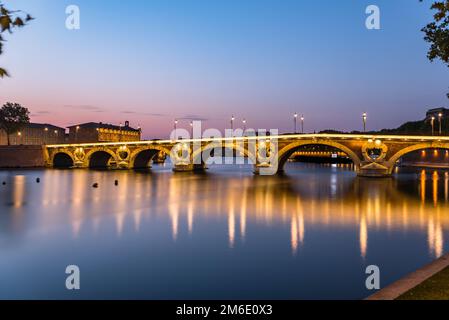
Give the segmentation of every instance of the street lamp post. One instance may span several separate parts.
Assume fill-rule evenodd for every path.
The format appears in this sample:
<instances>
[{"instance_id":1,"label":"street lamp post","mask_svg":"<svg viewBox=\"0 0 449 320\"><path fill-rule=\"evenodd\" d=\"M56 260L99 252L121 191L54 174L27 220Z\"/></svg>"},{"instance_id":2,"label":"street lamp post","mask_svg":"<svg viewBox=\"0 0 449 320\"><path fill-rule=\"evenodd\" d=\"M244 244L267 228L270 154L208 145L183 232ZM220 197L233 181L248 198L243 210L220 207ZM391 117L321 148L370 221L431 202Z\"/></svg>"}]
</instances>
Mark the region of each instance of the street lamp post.
<instances>
[{"instance_id":1,"label":"street lamp post","mask_svg":"<svg viewBox=\"0 0 449 320\"><path fill-rule=\"evenodd\" d=\"M434 126L435 118L433 115L431 118L431 124L432 132L432 136L434 136Z\"/></svg>"},{"instance_id":2,"label":"street lamp post","mask_svg":"<svg viewBox=\"0 0 449 320\"><path fill-rule=\"evenodd\" d=\"M294 132L296 135L297 131L297 121L298 115L296 112L294 115Z\"/></svg>"},{"instance_id":3,"label":"street lamp post","mask_svg":"<svg viewBox=\"0 0 449 320\"><path fill-rule=\"evenodd\" d=\"M78 131L80 130L80 126L77 126L76 128L75 137L75 141L77 144L78 140Z\"/></svg>"},{"instance_id":4,"label":"street lamp post","mask_svg":"<svg viewBox=\"0 0 449 320\"><path fill-rule=\"evenodd\" d=\"M242 123L243 121L243 131L245 134L246 128L246 122L247 124L246 119L243 119Z\"/></svg>"},{"instance_id":5,"label":"street lamp post","mask_svg":"<svg viewBox=\"0 0 449 320\"><path fill-rule=\"evenodd\" d=\"M193 138L193 121L191 121L190 124L190 134L192 140Z\"/></svg>"},{"instance_id":6,"label":"street lamp post","mask_svg":"<svg viewBox=\"0 0 449 320\"><path fill-rule=\"evenodd\" d=\"M177 118L174 122L174 131L175 139L174 138L175 142L178 138L177 135L177 128L178 122Z\"/></svg>"},{"instance_id":7,"label":"street lamp post","mask_svg":"<svg viewBox=\"0 0 449 320\"><path fill-rule=\"evenodd\" d=\"M366 132L366 127L367 117L367 113L365 113L367 112L363 113L362 117L363 121L363 132Z\"/></svg>"},{"instance_id":8,"label":"street lamp post","mask_svg":"<svg viewBox=\"0 0 449 320\"><path fill-rule=\"evenodd\" d=\"M45 138L44 136L45 144L48 144L49 143L48 138L48 131L49 131L48 127L45 127L44 131L45 133Z\"/></svg>"},{"instance_id":9,"label":"street lamp post","mask_svg":"<svg viewBox=\"0 0 449 320\"><path fill-rule=\"evenodd\" d=\"M442 135L442 118L443 114L441 113L438 114L439 124L439 135Z\"/></svg>"},{"instance_id":10,"label":"street lamp post","mask_svg":"<svg viewBox=\"0 0 449 320\"><path fill-rule=\"evenodd\" d=\"M304 116L301 116L301 131L303 135L304 133L304 118L305 120Z\"/></svg>"}]
</instances>

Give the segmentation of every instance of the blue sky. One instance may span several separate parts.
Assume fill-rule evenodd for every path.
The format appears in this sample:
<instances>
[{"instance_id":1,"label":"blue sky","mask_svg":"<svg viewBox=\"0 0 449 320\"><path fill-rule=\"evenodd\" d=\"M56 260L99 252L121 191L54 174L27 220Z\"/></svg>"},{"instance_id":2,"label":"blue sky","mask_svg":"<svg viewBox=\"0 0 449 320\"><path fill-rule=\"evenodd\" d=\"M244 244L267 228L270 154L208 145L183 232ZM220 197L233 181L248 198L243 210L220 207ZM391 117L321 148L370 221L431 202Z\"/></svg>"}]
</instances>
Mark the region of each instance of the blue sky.
<instances>
[{"instance_id":1,"label":"blue sky","mask_svg":"<svg viewBox=\"0 0 449 320\"><path fill-rule=\"evenodd\" d=\"M22 9L37 17L30 25L9 37L5 54L0 57L0 65L8 69L12 77L0 81L0 102L16 101L30 108L35 122L51 122L63 126L86 121L121 122L128 120L143 127L145 137L167 137L175 118L184 119L179 126L187 126L190 118L204 119L204 127L225 128L232 113L240 120L246 118L250 127L292 131L294 111L305 115L307 131L327 129L356 130L361 128L361 113L368 112L368 129L396 127L406 120L422 119L427 108L449 105L445 94L449 89L448 68L439 62L430 63L426 57L427 47L420 29L431 20L430 1L398 0L391 1L335 0L314 1L304 0L141 0L128 1L107 0L3 0L9 7ZM81 30L71 32L65 28L65 7L70 4L79 5L81 12ZM381 12L381 30L366 30L365 25L365 8L371 4L379 5Z\"/></svg>"}]
</instances>

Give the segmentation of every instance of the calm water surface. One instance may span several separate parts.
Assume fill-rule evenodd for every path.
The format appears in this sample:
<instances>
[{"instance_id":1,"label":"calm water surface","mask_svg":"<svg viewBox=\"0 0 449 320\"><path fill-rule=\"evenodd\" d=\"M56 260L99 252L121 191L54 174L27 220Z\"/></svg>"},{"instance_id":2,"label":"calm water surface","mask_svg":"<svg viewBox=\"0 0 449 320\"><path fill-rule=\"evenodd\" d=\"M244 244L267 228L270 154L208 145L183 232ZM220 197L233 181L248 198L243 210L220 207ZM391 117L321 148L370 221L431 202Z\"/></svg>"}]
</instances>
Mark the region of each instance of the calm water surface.
<instances>
[{"instance_id":1,"label":"calm water surface","mask_svg":"<svg viewBox=\"0 0 449 320\"><path fill-rule=\"evenodd\" d=\"M381 285L385 286L444 254L449 247L448 175L445 171L421 170L399 172L393 179L358 179L350 167L289 163L285 176L256 177L247 166L212 167L206 174L172 174L170 167L155 166L151 173L115 171L63 170L0 171L0 182L6 181L6 186L0 185L0 298L20 298L43 299L52 298L227 299L341 299L364 298L371 293L365 289L365 267L372 264L379 265L381 272ZM81 268L81 291L73 292L65 289L65 267L73 263ZM94 181L99 183L99 189L91 188Z\"/></svg>"}]
</instances>

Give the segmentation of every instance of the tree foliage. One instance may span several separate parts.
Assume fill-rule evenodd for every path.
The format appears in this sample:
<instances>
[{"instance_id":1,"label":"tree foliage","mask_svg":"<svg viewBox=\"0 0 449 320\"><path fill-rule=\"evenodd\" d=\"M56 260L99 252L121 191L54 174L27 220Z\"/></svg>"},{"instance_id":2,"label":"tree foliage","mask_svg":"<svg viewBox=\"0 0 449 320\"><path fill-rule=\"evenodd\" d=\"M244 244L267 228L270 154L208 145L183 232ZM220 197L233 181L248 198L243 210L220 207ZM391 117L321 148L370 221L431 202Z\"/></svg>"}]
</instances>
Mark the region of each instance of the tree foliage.
<instances>
[{"instance_id":1,"label":"tree foliage","mask_svg":"<svg viewBox=\"0 0 449 320\"><path fill-rule=\"evenodd\" d=\"M16 103L12 103L8 102L9 103L4 104L2 108L0 108L0 129L3 129L7 135L8 143L10 146L10 141L9 136L21 130L25 124L29 123L30 119L29 117L30 113L28 109Z\"/></svg>"},{"instance_id":2,"label":"tree foliage","mask_svg":"<svg viewBox=\"0 0 449 320\"><path fill-rule=\"evenodd\" d=\"M432 4L431 9L435 11L434 16L434 21L430 23L425 27L421 30L425 33L425 40L430 43L430 47L427 55L430 61L434 61L435 59L439 59L449 67L449 0L444 0L442 1L437 1ZM447 96L449 99L449 92Z\"/></svg>"},{"instance_id":3,"label":"tree foliage","mask_svg":"<svg viewBox=\"0 0 449 320\"><path fill-rule=\"evenodd\" d=\"M34 18L31 15L27 14L22 11L18 10L8 10L0 0L0 56L3 52L3 47L6 40L5 39L4 34L7 32L12 33L17 29L27 25L25 24ZM8 72L4 69L0 67L0 78L8 76Z\"/></svg>"}]
</instances>

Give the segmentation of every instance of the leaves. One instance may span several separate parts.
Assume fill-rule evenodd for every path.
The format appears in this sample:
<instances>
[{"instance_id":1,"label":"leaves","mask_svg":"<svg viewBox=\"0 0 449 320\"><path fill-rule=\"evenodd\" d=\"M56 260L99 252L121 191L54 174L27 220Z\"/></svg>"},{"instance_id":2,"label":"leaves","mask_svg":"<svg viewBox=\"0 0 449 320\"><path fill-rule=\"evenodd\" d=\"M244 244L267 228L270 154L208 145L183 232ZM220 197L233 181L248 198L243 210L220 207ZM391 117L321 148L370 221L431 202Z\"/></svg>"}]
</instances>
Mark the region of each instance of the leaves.
<instances>
[{"instance_id":1,"label":"leaves","mask_svg":"<svg viewBox=\"0 0 449 320\"><path fill-rule=\"evenodd\" d=\"M1 68L0 69L0 78L4 78L3 77L9 76L9 75L5 69Z\"/></svg>"},{"instance_id":2,"label":"leaves","mask_svg":"<svg viewBox=\"0 0 449 320\"><path fill-rule=\"evenodd\" d=\"M10 31L11 27L11 25L12 21L10 16L8 15L3 15L5 16L0 16L0 32L3 32L7 30Z\"/></svg>"},{"instance_id":3,"label":"leaves","mask_svg":"<svg viewBox=\"0 0 449 320\"><path fill-rule=\"evenodd\" d=\"M425 27L422 30L425 34L424 40L430 43L430 47L427 55L430 61L434 61L435 59L439 59L449 66L449 0L443 1L438 1L432 4L431 9L437 11L434 15L434 21L430 23Z\"/></svg>"},{"instance_id":4,"label":"leaves","mask_svg":"<svg viewBox=\"0 0 449 320\"><path fill-rule=\"evenodd\" d=\"M431 44L427 54L428 59L433 62L434 60L439 59L449 67L449 0L445 0L443 1L438 1L433 3L431 7L432 10L436 11L434 14L434 21L430 23L425 27L421 31L425 33L424 40ZM449 99L449 92L447 96Z\"/></svg>"},{"instance_id":5,"label":"leaves","mask_svg":"<svg viewBox=\"0 0 449 320\"><path fill-rule=\"evenodd\" d=\"M28 109L24 107L17 103L13 103L7 102L9 103L4 104L2 108L0 108L0 128L4 130L8 135L12 134L18 131L26 124L30 122L30 116L29 118L30 113Z\"/></svg>"},{"instance_id":6,"label":"leaves","mask_svg":"<svg viewBox=\"0 0 449 320\"><path fill-rule=\"evenodd\" d=\"M0 56L3 52L3 48L5 40L1 33L8 31L11 34L15 28L21 28L26 25L26 23L34 19L31 15L27 14L23 18L23 12L19 11L13 11L6 9L0 0ZM9 76L8 72L4 69L0 67L0 78L4 77Z\"/></svg>"},{"instance_id":7,"label":"leaves","mask_svg":"<svg viewBox=\"0 0 449 320\"><path fill-rule=\"evenodd\" d=\"M25 25L24 21L19 17L16 17L16 18L13 23L14 26L21 27Z\"/></svg>"}]
</instances>

